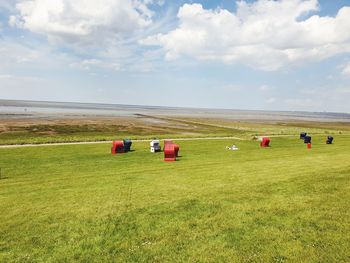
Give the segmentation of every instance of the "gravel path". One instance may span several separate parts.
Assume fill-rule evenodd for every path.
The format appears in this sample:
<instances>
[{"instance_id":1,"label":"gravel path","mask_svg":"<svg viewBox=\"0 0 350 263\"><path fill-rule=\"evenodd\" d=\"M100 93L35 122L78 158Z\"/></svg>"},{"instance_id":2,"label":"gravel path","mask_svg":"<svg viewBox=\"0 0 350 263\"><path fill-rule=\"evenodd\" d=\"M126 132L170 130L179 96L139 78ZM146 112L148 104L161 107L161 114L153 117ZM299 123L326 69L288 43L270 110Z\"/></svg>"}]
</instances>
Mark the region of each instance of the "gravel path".
<instances>
[{"instance_id":1,"label":"gravel path","mask_svg":"<svg viewBox=\"0 0 350 263\"><path fill-rule=\"evenodd\" d=\"M6 145L0 145L0 148L12 148L29 147L50 146L71 145L76 145L97 144L110 143L113 141L95 141L91 142L71 142L53 143L33 144L26 144ZM199 137L195 138L178 138L172 139L170 140L177 141L184 141L205 140L245 140L245 139L237 137ZM135 142L144 142L151 141L151 139L136 139L131 141Z\"/></svg>"}]
</instances>

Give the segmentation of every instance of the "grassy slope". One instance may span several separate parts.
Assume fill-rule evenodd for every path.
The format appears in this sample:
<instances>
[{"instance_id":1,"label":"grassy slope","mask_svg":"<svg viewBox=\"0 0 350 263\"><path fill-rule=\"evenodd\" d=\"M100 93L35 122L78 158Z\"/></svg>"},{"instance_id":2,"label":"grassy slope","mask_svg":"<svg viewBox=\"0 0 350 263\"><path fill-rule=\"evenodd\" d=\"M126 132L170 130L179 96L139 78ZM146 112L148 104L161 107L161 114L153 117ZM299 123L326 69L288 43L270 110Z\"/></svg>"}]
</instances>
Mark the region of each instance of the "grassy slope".
<instances>
[{"instance_id":1,"label":"grassy slope","mask_svg":"<svg viewBox=\"0 0 350 263\"><path fill-rule=\"evenodd\" d=\"M162 162L162 154L149 154L146 143L136 143L132 153L113 156L109 154L110 144L0 149L0 165L6 178L0 181L0 262L70 262L74 260L83 262L138 261L166 262L183 261L218 262L349 262L350 230L350 175L349 154L350 136L337 136L334 145L325 145L322 138L313 137L313 149L309 152L302 142L293 138L273 138L272 148L260 149L255 141L236 141L240 151L234 152L225 150L225 146L234 143L229 141L180 141L180 161L173 163Z\"/></svg>"}]
</instances>

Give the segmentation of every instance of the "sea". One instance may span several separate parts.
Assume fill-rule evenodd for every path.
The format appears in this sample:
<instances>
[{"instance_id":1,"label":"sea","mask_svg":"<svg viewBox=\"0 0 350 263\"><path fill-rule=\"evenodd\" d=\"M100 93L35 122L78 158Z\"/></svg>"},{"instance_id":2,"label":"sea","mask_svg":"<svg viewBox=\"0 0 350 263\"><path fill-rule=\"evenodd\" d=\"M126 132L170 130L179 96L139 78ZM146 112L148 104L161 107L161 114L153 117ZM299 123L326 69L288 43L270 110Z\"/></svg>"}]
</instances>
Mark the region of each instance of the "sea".
<instances>
[{"instance_id":1,"label":"sea","mask_svg":"<svg viewBox=\"0 0 350 263\"><path fill-rule=\"evenodd\" d=\"M87 103L67 102L32 101L18 100L8 100L0 99L0 119L20 119L53 118L67 118L90 117L135 117L144 115L153 116L168 116L187 117L210 118L218 118L239 121L307 121L330 122L350 122L350 114L346 113L322 112L283 111L268 111L225 109L195 108L174 107L152 106L114 104Z\"/></svg>"}]
</instances>

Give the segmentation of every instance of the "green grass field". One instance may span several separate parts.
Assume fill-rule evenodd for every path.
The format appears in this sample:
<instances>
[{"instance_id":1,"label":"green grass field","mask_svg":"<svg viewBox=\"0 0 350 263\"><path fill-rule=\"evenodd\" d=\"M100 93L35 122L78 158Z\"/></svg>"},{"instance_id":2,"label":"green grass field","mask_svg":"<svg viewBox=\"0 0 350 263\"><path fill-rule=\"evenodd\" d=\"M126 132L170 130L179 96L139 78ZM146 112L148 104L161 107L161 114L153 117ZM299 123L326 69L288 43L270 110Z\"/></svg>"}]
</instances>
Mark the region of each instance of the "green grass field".
<instances>
[{"instance_id":1,"label":"green grass field","mask_svg":"<svg viewBox=\"0 0 350 263\"><path fill-rule=\"evenodd\" d=\"M163 153L151 154L148 149L148 143L138 142L133 145L134 151L123 155L110 155L110 144L33 147L0 149L0 165L2 172L0 183L0 262L238 262L350 262L350 135L335 135L335 145L325 145L323 136L313 136L313 147L310 151L297 137L272 138L272 148L261 149L256 141L209 140L197 141L179 141L181 158L176 162L169 163L163 162ZM227 151L224 146L234 144L239 147L240 151Z\"/></svg>"}]
</instances>

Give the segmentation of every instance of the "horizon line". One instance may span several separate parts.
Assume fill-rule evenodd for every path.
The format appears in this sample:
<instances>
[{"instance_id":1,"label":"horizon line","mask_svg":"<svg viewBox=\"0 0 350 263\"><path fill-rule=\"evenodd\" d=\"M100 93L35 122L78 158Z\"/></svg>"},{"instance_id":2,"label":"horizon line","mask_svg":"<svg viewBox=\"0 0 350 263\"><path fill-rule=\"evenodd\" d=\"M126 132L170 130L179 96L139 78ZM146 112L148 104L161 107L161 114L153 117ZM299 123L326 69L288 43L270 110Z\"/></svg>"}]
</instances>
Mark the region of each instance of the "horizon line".
<instances>
[{"instance_id":1,"label":"horizon line","mask_svg":"<svg viewBox=\"0 0 350 263\"><path fill-rule=\"evenodd\" d=\"M350 115L350 112L346 112L324 111L316 111L294 110L276 110L254 109L246 109L224 108L218 108L202 107L180 106L165 106L157 105L133 104L117 103L95 102L70 101L43 100L38 100L18 99L14 99L0 98L0 101L15 102L24 102L47 103L56 103L79 104L101 105L116 106L130 106L137 107L160 108L188 109L209 110L236 111L269 112L283 112L287 113L289 112L300 113L304 113L335 114L343 114Z\"/></svg>"}]
</instances>

